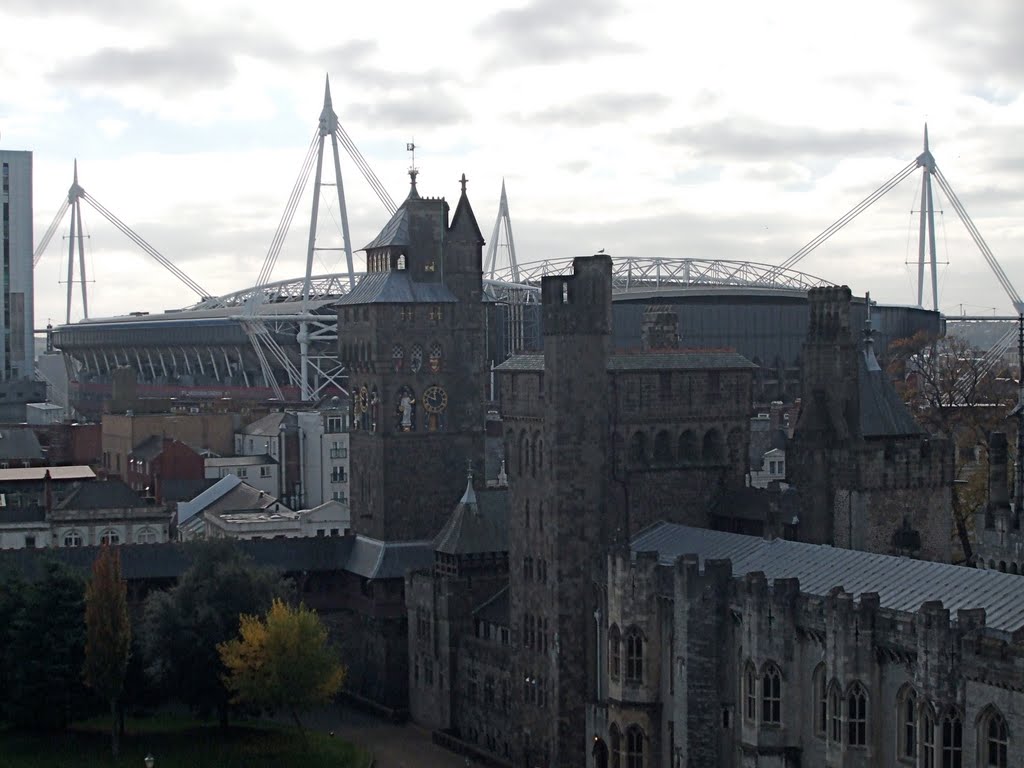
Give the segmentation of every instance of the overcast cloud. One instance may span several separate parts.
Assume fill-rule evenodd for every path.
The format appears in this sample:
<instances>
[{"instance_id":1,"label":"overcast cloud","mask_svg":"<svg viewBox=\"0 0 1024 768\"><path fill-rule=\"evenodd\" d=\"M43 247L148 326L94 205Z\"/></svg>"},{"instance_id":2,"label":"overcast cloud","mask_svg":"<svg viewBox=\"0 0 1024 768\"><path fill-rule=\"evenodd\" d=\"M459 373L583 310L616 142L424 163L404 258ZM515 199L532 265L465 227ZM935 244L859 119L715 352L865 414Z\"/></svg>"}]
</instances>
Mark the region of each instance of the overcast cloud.
<instances>
[{"instance_id":1,"label":"overcast cloud","mask_svg":"<svg viewBox=\"0 0 1024 768\"><path fill-rule=\"evenodd\" d=\"M503 178L508 191L518 256L523 262L605 251L621 256L723 258L780 263L918 155L926 120L937 162L1014 283L1024 284L1024 151L1024 50L1016 39L1024 25L1024 5L1006 0L864 0L853 7L803 0L777 4L734 1L670 7L657 0L501 0L490 4L453 0L440 7L415 1L329 5L301 0L268 9L252 2L193 0L10 0L0 4L0 148L34 150L36 235L45 231L70 183L72 161L79 158L83 186L205 287L219 293L243 289L256 279L320 114L326 72L341 123L391 195L399 201L408 193L408 142L416 142L420 193L456 198L464 171L480 227L490 235ZM893 304L916 301L916 213L921 182L916 173L798 267ZM195 298L88 208L90 306L97 315L187 306ZM943 308L1009 306L950 207L939 195ZM354 248L372 240L388 216L350 158L341 157ZM56 237L37 269L37 322L63 317L62 248ZM306 189L273 277L279 279L303 273L311 191ZM341 245L335 188L325 187L317 241L323 248ZM341 269L337 252L320 251L314 271ZM335 182L329 161L324 181Z\"/></svg>"}]
</instances>

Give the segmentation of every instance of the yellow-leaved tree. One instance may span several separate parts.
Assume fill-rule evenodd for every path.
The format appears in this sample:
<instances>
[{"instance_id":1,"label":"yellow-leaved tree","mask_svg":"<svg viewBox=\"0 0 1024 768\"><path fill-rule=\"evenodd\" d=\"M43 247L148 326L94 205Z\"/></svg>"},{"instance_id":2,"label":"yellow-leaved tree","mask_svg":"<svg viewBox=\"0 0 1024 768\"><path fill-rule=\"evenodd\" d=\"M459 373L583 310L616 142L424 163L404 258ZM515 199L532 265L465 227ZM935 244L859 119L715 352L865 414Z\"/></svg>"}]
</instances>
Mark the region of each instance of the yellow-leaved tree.
<instances>
[{"instance_id":1,"label":"yellow-leaved tree","mask_svg":"<svg viewBox=\"0 0 1024 768\"><path fill-rule=\"evenodd\" d=\"M345 669L328 643L327 631L317 614L303 605L292 607L276 598L264 618L248 615L241 615L239 636L217 646L221 659L228 671L224 678L225 685L232 693L234 702L252 705L266 710L286 712L292 717L302 738L307 737L299 715L317 705L328 703L341 688L345 677Z\"/></svg>"}]
</instances>

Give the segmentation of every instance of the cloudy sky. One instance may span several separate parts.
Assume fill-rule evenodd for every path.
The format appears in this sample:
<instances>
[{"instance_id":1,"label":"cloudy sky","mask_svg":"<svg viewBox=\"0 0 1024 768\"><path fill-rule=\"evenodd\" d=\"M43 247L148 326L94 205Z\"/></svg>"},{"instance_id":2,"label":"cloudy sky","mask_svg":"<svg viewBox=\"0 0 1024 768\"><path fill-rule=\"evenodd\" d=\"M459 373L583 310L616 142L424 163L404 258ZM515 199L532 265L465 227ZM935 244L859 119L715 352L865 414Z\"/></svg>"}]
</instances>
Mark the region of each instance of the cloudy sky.
<instances>
[{"instance_id":1,"label":"cloudy sky","mask_svg":"<svg viewBox=\"0 0 1024 768\"><path fill-rule=\"evenodd\" d=\"M416 141L421 193L456 200L463 171L484 235L491 235L502 178L506 179L519 262L588 254L602 248L618 256L720 258L779 264L918 155L926 120L936 161L1013 281L1024 287L1024 132L1024 50L1016 39L1024 24L1024 5L1013 0L897 0L674 3L652 0L544 0L359 3L148 0L5 0L0 6L0 148L34 150L36 239L50 223L70 183L73 159L78 157L81 185L211 293L228 292L254 284L316 125L327 72L340 121L396 201L407 193L407 141ZM916 303L916 218L921 177L914 175L800 264L798 268L892 303ZM188 306L195 296L86 207L91 315ZM949 313L1008 313L1010 303L937 188L940 307ZM373 238L388 216L351 161L342 157L353 243L358 248ZM36 326L64 319L61 240L55 238L36 270ZM308 190L272 279L302 274L311 195ZM322 208L319 245L338 245L337 204ZM337 271L340 261L325 250L314 271Z\"/></svg>"}]
</instances>

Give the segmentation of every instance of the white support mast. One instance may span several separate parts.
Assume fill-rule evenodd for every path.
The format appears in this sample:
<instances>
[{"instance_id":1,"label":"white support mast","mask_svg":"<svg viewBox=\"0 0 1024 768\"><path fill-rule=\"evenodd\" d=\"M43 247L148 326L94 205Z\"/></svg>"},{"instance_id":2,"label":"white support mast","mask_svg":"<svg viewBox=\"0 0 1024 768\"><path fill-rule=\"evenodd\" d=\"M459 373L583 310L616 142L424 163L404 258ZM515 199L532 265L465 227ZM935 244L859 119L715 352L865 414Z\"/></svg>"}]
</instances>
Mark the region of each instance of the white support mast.
<instances>
[{"instance_id":1,"label":"white support mast","mask_svg":"<svg viewBox=\"0 0 1024 768\"><path fill-rule=\"evenodd\" d=\"M78 243L79 277L81 284L81 289L84 319L88 319L87 289L84 249L84 243L82 219L80 201L84 191L78 182L77 159L75 159L73 182L69 189L67 197L67 205L62 207L62 213L69 206L71 210L70 226L68 241L67 288L66 315L66 323L70 324L73 296L73 287L75 280L75 244L76 238Z\"/></svg>"},{"instance_id":2,"label":"white support mast","mask_svg":"<svg viewBox=\"0 0 1024 768\"><path fill-rule=\"evenodd\" d=\"M505 246L508 252L508 259L512 277L512 282L519 283L519 273L509 212L505 183L503 178L498 212L484 261L486 266L485 271L489 279L494 279L497 267L497 252L499 244L499 233L504 232Z\"/></svg>"}]
</instances>

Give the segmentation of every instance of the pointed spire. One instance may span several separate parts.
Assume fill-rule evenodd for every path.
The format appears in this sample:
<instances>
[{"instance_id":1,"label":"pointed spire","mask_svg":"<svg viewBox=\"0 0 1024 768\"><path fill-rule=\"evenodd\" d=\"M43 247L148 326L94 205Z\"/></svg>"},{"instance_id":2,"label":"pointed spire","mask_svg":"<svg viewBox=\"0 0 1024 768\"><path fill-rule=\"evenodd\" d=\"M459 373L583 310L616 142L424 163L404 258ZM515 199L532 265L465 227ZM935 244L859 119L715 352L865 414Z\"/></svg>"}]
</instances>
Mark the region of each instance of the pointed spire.
<instances>
[{"instance_id":1,"label":"pointed spire","mask_svg":"<svg viewBox=\"0 0 1024 768\"><path fill-rule=\"evenodd\" d=\"M68 191L68 202L73 203L84 194L84 189L80 186L78 178L77 158L74 158L73 182Z\"/></svg>"},{"instance_id":2,"label":"pointed spire","mask_svg":"<svg viewBox=\"0 0 1024 768\"><path fill-rule=\"evenodd\" d=\"M410 179L410 190L408 195L408 199L419 199L420 197L417 188L417 178L419 171L415 168L410 168L408 171Z\"/></svg>"},{"instance_id":3,"label":"pointed spire","mask_svg":"<svg viewBox=\"0 0 1024 768\"><path fill-rule=\"evenodd\" d=\"M461 187L461 192L464 196L466 193L466 189L468 181L467 177L463 172L460 179Z\"/></svg>"},{"instance_id":4,"label":"pointed spire","mask_svg":"<svg viewBox=\"0 0 1024 768\"><path fill-rule=\"evenodd\" d=\"M459 503L465 506L472 506L477 512L477 500L473 486L473 478L472 461L467 459L467 487Z\"/></svg>"},{"instance_id":5,"label":"pointed spire","mask_svg":"<svg viewBox=\"0 0 1024 768\"><path fill-rule=\"evenodd\" d=\"M332 102L330 90L329 73L325 73L325 83L324 106L325 108L332 107Z\"/></svg>"}]
</instances>

